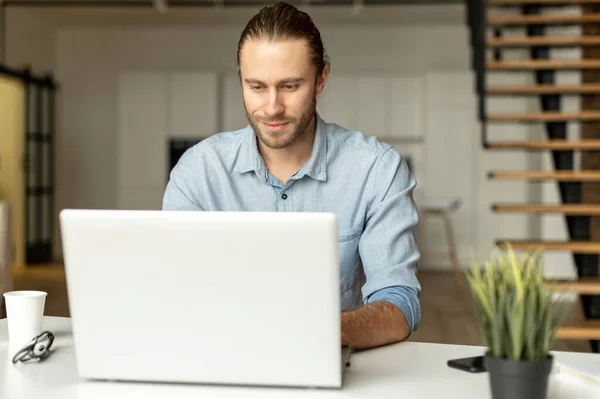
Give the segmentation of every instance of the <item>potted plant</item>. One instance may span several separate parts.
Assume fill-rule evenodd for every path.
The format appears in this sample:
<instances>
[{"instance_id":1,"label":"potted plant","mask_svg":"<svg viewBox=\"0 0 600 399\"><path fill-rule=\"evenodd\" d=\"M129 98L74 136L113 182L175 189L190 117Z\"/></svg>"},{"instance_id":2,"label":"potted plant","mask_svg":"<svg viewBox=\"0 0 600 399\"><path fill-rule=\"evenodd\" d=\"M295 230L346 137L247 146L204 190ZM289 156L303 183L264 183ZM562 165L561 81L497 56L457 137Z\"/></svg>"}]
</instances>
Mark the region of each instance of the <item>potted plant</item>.
<instances>
[{"instance_id":1,"label":"potted plant","mask_svg":"<svg viewBox=\"0 0 600 399\"><path fill-rule=\"evenodd\" d=\"M505 252L495 249L492 257L482 266L474 260L472 270L467 271L466 276L474 300L476 317L484 343L488 347L483 360L489 373L492 395L493 399L546 399L548 380L553 363L553 357L550 353L558 329L562 323L572 303L567 296L556 293L543 277L543 270L539 256L541 251L518 257L507 242Z\"/></svg>"}]
</instances>

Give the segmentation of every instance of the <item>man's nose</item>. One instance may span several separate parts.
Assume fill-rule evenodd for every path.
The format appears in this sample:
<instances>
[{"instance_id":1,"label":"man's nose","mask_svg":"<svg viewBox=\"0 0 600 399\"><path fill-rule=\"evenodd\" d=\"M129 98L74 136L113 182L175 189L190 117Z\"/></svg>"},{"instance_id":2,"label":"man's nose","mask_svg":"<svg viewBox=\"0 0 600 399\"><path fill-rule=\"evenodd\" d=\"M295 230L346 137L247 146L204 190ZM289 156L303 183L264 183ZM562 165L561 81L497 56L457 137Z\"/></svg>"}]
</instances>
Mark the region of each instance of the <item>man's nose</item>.
<instances>
[{"instance_id":1,"label":"man's nose","mask_svg":"<svg viewBox=\"0 0 600 399\"><path fill-rule=\"evenodd\" d=\"M282 99L279 93L275 89L269 93L269 97L267 106L265 111L268 116L273 117L284 113L285 109Z\"/></svg>"}]
</instances>

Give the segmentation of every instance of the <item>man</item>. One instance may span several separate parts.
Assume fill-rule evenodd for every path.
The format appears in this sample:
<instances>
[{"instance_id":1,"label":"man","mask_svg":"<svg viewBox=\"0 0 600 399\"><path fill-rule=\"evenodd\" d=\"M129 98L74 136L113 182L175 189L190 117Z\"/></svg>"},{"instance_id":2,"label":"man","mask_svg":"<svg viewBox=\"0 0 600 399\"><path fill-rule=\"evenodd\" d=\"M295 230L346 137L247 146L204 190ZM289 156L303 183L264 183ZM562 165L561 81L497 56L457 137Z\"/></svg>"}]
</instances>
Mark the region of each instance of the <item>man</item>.
<instances>
[{"instance_id":1,"label":"man","mask_svg":"<svg viewBox=\"0 0 600 399\"><path fill-rule=\"evenodd\" d=\"M163 202L164 210L333 212L338 216L341 269L342 344L355 348L368 348L405 340L420 322L419 283L416 275L419 256L416 243L418 216L412 195L416 183L401 155L394 149L362 134L323 121L316 112L316 98L324 89L330 71L320 34L308 15L285 2L264 8L250 20L242 34L238 46L238 69L249 126L239 131L221 133L206 139L186 152L172 171Z\"/></svg>"}]
</instances>

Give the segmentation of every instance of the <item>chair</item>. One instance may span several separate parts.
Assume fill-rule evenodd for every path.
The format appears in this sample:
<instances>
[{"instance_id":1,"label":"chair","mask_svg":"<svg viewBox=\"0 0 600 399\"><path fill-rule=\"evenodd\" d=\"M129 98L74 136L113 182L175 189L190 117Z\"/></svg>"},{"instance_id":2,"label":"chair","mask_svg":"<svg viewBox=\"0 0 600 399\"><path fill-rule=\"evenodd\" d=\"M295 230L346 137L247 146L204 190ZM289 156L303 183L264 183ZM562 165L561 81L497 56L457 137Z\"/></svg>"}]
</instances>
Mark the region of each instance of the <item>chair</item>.
<instances>
[{"instance_id":1,"label":"chair","mask_svg":"<svg viewBox=\"0 0 600 399\"><path fill-rule=\"evenodd\" d=\"M448 247L448 251L442 254L428 253L423 253L423 258L438 256L440 255L450 260L452 266L455 282L458 283L461 281L461 276L457 254L456 244L454 234L451 218L451 213L457 210L460 206L460 199L456 198L450 199L435 199L426 201L420 208L420 216L421 220L420 232L421 240L424 234L426 220L432 217L437 217L441 218L444 224L447 243Z\"/></svg>"},{"instance_id":2,"label":"chair","mask_svg":"<svg viewBox=\"0 0 600 399\"><path fill-rule=\"evenodd\" d=\"M11 258L10 248L11 244L10 231L10 207L7 201L0 201L0 318L6 317L4 302L4 298L2 294L12 290L12 281Z\"/></svg>"}]
</instances>

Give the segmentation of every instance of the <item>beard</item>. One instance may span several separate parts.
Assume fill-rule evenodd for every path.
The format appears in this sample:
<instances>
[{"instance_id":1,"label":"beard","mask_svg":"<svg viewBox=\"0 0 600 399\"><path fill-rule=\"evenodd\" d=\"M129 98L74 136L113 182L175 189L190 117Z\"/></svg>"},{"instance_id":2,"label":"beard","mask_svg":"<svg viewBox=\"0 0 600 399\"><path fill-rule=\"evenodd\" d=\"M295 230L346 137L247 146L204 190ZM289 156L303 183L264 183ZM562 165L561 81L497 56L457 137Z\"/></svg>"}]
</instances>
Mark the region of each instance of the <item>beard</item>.
<instances>
[{"instance_id":1,"label":"beard","mask_svg":"<svg viewBox=\"0 0 600 399\"><path fill-rule=\"evenodd\" d=\"M306 134L311 122L315 115L316 109L316 96L313 96L312 100L309 106L302 112L298 118L284 115L273 118L265 117L252 117L248 112L244 103L244 106L247 118L258 138L266 147L273 149L281 149L292 145ZM281 132L272 132L265 129L261 129L263 123L284 123L287 122L287 124Z\"/></svg>"}]
</instances>

